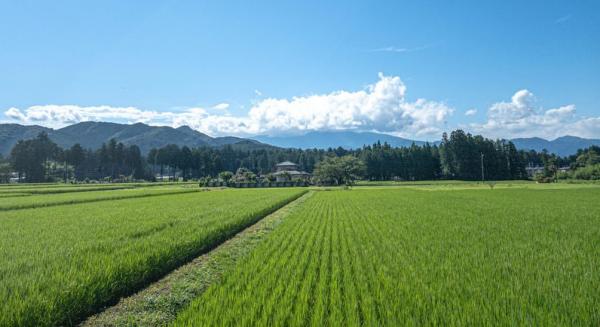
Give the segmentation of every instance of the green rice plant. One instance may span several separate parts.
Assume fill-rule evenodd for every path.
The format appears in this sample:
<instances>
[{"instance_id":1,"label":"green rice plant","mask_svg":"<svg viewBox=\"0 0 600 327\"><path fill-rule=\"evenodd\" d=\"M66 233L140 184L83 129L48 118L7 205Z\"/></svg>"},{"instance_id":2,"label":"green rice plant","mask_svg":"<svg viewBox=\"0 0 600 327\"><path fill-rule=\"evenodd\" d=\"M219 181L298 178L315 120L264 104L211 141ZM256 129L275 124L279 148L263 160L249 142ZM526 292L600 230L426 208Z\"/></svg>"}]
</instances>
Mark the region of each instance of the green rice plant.
<instances>
[{"instance_id":1,"label":"green rice plant","mask_svg":"<svg viewBox=\"0 0 600 327\"><path fill-rule=\"evenodd\" d=\"M414 189L357 189L350 191L318 192L291 215L257 248L178 316L175 326L300 326L509 325L555 326L560 325L596 326L600 324L600 203L600 187L576 189L505 189L459 190L444 192L425 192Z\"/></svg>"},{"instance_id":2,"label":"green rice plant","mask_svg":"<svg viewBox=\"0 0 600 327\"><path fill-rule=\"evenodd\" d=\"M69 193L81 192L98 191L107 191L123 189L130 189L136 187L131 185L112 185L110 186L68 186L48 187L44 187L36 188L38 187L15 188L8 188L0 189L0 194L22 193L33 194L46 194Z\"/></svg>"},{"instance_id":3,"label":"green rice plant","mask_svg":"<svg viewBox=\"0 0 600 327\"><path fill-rule=\"evenodd\" d=\"M222 242L249 225L301 195L305 191L294 189L263 189L257 190L228 190L190 193L114 201L109 201L0 212L0 326L43 326L74 325L87 316L154 281L175 268Z\"/></svg>"},{"instance_id":4,"label":"green rice plant","mask_svg":"<svg viewBox=\"0 0 600 327\"><path fill-rule=\"evenodd\" d=\"M18 192L20 193L37 194L70 193L73 192L80 192L106 190L129 189L129 188L165 186L196 187L198 184L191 182L163 182L157 183L143 182L141 183L120 183L72 184L8 184L0 184L1 185L11 185L0 187L0 194L6 194Z\"/></svg>"},{"instance_id":5,"label":"green rice plant","mask_svg":"<svg viewBox=\"0 0 600 327\"><path fill-rule=\"evenodd\" d=\"M128 189L106 190L82 192L70 193L55 193L25 196L21 193L15 193L13 197L9 197L0 195L0 211L51 206L80 203L113 200L161 195L178 193L195 192L200 190L198 189L170 187L157 187L155 188L142 188ZM15 196L19 194L22 196Z\"/></svg>"}]
</instances>

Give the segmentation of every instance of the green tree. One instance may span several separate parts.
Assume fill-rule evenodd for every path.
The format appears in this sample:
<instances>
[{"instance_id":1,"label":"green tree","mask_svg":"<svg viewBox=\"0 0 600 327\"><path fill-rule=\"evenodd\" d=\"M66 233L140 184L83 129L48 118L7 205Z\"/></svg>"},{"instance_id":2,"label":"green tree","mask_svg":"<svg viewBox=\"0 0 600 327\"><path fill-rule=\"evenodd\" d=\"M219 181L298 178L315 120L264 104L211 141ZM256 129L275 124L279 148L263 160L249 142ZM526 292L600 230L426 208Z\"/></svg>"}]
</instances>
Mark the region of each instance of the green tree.
<instances>
[{"instance_id":1,"label":"green tree","mask_svg":"<svg viewBox=\"0 0 600 327\"><path fill-rule=\"evenodd\" d=\"M53 142L49 138L46 132L41 132L36 138L29 140L22 140L18 141L11 151L11 161L12 167L19 173L19 180L24 174L26 182L42 182L49 179L49 166L50 160L55 159L60 152L60 148Z\"/></svg>"},{"instance_id":2,"label":"green tree","mask_svg":"<svg viewBox=\"0 0 600 327\"><path fill-rule=\"evenodd\" d=\"M318 184L339 185L353 185L355 181L363 176L365 172L365 165L363 161L351 155L347 155L340 157L333 157L335 156L327 157L316 165L314 173L314 176Z\"/></svg>"},{"instance_id":3,"label":"green tree","mask_svg":"<svg viewBox=\"0 0 600 327\"><path fill-rule=\"evenodd\" d=\"M224 182L227 183L232 179L234 175L233 174L231 171L223 171L218 174L218 178Z\"/></svg>"}]
</instances>

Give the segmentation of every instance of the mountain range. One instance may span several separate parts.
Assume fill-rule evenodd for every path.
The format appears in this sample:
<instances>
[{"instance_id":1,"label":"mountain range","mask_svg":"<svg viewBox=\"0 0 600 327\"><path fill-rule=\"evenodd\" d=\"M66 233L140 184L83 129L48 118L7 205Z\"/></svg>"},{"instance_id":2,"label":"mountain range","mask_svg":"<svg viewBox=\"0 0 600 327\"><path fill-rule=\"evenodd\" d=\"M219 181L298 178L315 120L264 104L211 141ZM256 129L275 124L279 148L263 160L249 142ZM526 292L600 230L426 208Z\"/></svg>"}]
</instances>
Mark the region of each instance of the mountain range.
<instances>
[{"instance_id":1,"label":"mountain range","mask_svg":"<svg viewBox=\"0 0 600 327\"><path fill-rule=\"evenodd\" d=\"M422 145L426 142L407 139L385 134L366 132L336 131L332 132L310 132L304 135L290 136L256 136L251 139L235 137L212 137L185 126L175 128L163 126L150 126L142 123L130 124L123 124L103 122L83 122L58 129L53 129L35 125L27 126L16 124L0 124L0 154L7 156L17 140L33 138L41 132L46 132L53 141L63 148L69 147L76 143L80 144L85 148L97 149L112 138L127 145L137 145L145 155L153 147L157 148L170 144L176 144L180 146L197 147L203 146L218 147L229 145L241 149L261 149L273 147L294 148L317 148L321 149L342 147L347 149L360 147L378 142L386 142L395 147L411 146L411 144ZM544 149L562 156L574 154L578 149L600 144L600 139L588 139L571 136L564 136L550 141L538 137L528 138L518 138L512 140L518 149L542 151ZM440 141L432 143L437 145Z\"/></svg>"},{"instance_id":2,"label":"mountain range","mask_svg":"<svg viewBox=\"0 0 600 327\"><path fill-rule=\"evenodd\" d=\"M27 126L16 124L0 124L0 154L7 156L17 140L34 138L41 132L46 132L52 140L60 146L66 148L78 143L85 148L97 149L113 138L127 145L137 145L145 155L151 148L158 148L170 144L176 144L180 146L197 147L205 146L216 147L228 145L245 149L264 148L271 147L255 140L233 137L212 137L194 130L186 126L175 128L163 126L151 126L141 123L131 124L123 124L103 122L83 122L58 129L53 129L35 125Z\"/></svg>"}]
</instances>

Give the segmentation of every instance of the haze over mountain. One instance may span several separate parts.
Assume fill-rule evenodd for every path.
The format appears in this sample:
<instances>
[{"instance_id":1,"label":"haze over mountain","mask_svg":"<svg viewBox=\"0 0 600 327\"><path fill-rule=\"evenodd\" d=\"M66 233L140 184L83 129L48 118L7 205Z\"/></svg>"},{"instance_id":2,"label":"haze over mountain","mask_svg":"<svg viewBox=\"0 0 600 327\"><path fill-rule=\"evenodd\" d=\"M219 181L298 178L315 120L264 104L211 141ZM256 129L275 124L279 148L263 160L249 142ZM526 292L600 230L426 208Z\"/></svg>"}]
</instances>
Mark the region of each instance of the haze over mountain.
<instances>
[{"instance_id":1,"label":"haze over mountain","mask_svg":"<svg viewBox=\"0 0 600 327\"><path fill-rule=\"evenodd\" d=\"M568 135L566 136L560 137L550 141L538 137L528 138L518 138L512 140L516 147L519 149L542 151L544 149L548 150L548 152L557 154L561 156L567 156L576 153L577 150L589 147L593 145L600 146L600 139L587 139Z\"/></svg>"},{"instance_id":2,"label":"haze over mountain","mask_svg":"<svg viewBox=\"0 0 600 327\"><path fill-rule=\"evenodd\" d=\"M162 126L151 126L141 123L131 124L123 124L103 122L83 122L58 129L53 129L35 125L27 126L16 124L0 124L0 153L5 156L9 154L11 149L18 140L33 138L41 132L46 132L53 141L63 148L69 147L77 143L81 144L85 148L97 149L112 138L127 145L137 145L144 154L154 147L160 147L170 144L176 144L180 146L197 147L206 146L217 147L229 144L246 149L270 147L257 141L235 137L218 137L214 138L185 126L177 128Z\"/></svg>"},{"instance_id":3,"label":"haze over mountain","mask_svg":"<svg viewBox=\"0 0 600 327\"><path fill-rule=\"evenodd\" d=\"M395 147L407 147L413 144L424 145L425 141L417 141L380 133L343 131L311 132L303 135L289 136L257 136L250 139L230 136L220 137L212 137L185 126L175 128L164 126L150 126L142 123L130 124L123 124L103 122L83 122L58 129L53 129L35 125L26 126L17 124L0 124L0 154L7 156L17 140L33 138L44 130L53 141L64 148L69 147L76 143L80 143L85 148L97 149L104 143L113 138L127 145L137 145L145 155L151 148L174 144L181 146L196 147L206 146L215 147L230 145L242 149L255 149L275 147L308 149L315 148L321 149L342 147L348 149L354 149L379 142L386 142ZM571 136L563 136L551 141L536 137L528 138L518 138L512 140L518 149L542 151L544 149L562 156L574 154L579 149L588 147L592 145L600 145L600 139L588 139ZM431 144L439 144L438 140Z\"/></svg>"},{"instance_id":4,"label":"haze over mountain","mask_svg":"<svg viewBox=\"0 0 600 327\"><path fill-rule=\"evenodd\" d=\"M252 138L261 142L281 147L306 148L335 148L339 146L346 148L359 148L365 145L370 145L380 141L381 143L386 142L395 147L407 147L414 143L421 146L427 142L407 139L385 134L362 132L339 131L341 132L311 132L301 136L278 137L259 136ZM600 140L596 139L588 139L572 136L563 136L551 141L536 137L511 139L518 149L542 151L544 149L561 156L567 156L575 153L579 149L586 148L593 145L600 145ZM429 142L432 144L439 144L439 141Z\"/></svg>"},{"instance_id":5,"label":"haze over mountain","mask_svg":"<svg viewBox=\"0 0 600 327\"><path fill-rule=\"evenodd\" d=\"M280 147L293 148L300 148L304 149L311 148L316 148L321 149L343 147L341 148L352 149L360 148L364 145L371 145L379 141L382 143L386 142L394 147L406 147L410 146L414 143L421 146L427 142L407 139L390 135L370 132L334 131L326 132L310 132L304 135L288 136L257 136L252 138L258 141Z\"/></svg>"}]
</instances>

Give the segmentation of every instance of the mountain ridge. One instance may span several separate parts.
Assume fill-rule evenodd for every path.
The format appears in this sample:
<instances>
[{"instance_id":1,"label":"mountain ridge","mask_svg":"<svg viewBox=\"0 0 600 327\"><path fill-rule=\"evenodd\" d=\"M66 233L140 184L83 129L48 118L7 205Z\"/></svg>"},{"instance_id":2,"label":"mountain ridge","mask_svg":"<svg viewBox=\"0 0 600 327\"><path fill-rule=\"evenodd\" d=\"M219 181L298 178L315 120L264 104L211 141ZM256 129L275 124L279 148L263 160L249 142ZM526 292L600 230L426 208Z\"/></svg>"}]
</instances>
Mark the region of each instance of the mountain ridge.
<instances>
[{"instance_id":1,"label":"mountain ridge","mask_svg":"<svg viewBox=\"0 0 600 327\"><path fill-rule=\"evenodd\" d=\"M46 132L50 138L61 147L66 148L78 143L84 148L97 149L113 138L127 145L137 145L143 154L148 153L151 148L156 148L171 144L175 144L179 146L198 147L206 146L213 147L220 147L226 145L237 146L244 149L267 148L272 146L253 140L234 137L218 137L214 138L185 126L174 128L166 126L152 126L141 123L129 124L123 124L107 122L91 122L87 121L71 125L58 129L53 129L36 125L0 124L0 154L7 156L14 145L18 140L35 138L40 132Z\"/></svg>"}]
</instances>

